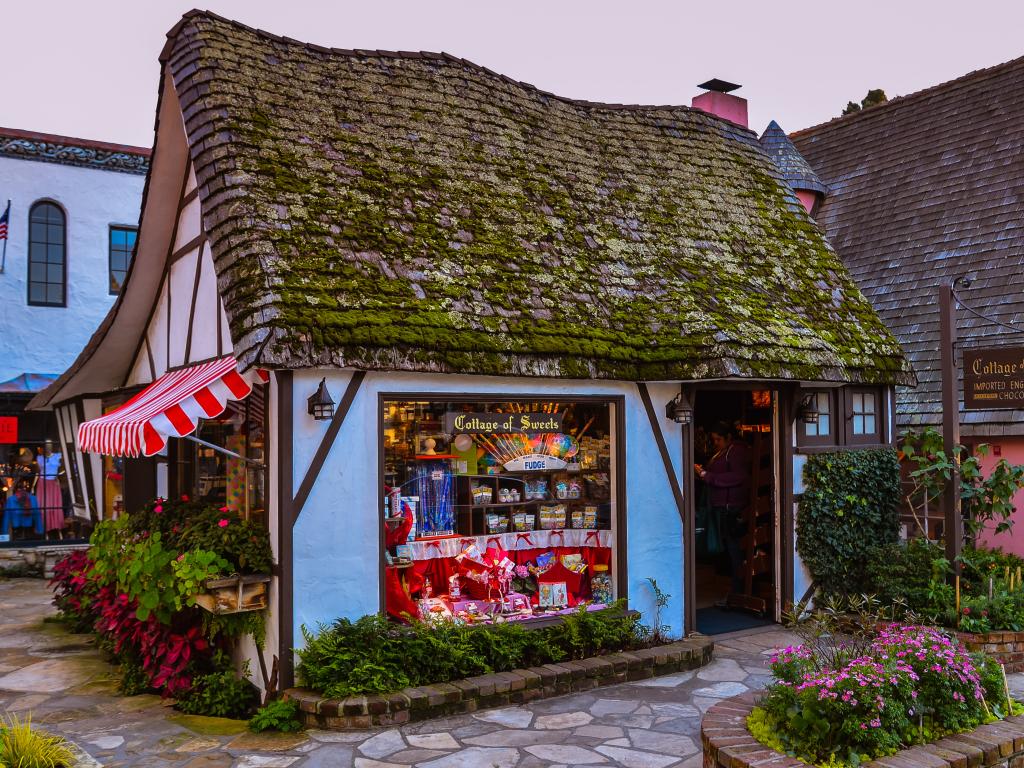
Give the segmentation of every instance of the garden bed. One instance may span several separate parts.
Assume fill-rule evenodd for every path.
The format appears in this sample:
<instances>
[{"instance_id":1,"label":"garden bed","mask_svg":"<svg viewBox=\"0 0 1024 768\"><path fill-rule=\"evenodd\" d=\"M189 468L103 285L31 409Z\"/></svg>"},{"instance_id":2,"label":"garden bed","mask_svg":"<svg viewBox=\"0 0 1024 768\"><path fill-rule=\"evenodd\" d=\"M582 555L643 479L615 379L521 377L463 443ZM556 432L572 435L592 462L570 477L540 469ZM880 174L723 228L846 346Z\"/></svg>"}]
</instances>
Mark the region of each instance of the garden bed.
<instances>
[{"instance_id":1,"label":"garden bed","mask_svg":"<svg viewBox=\"0 0 1024 768\"><path fill-rule=\"evenodd\" d=\"M948 736L931 743L913 747L869 762L863 765L881 768L1020 768L1024 765L1024 716L1011 716L997 722L981 725L969 732ZM770 748L756 740L747 727L747 719L763 694L750 692L721 702L711 707L702 719L701 732L705 768L805 768L805 763Z\"/></svg>"},{"instance_id":2,"label":"garden bed","mask_svg":"<svg viewBox=\"0 0 1024 768\"><path fill-rule=\"evenodd\" d=\"M285 698L298 702L301 719L305 726L337 730L353 730L393 725L542 699L696 668L710 663L714 645L708 637L695 637L666 645L484 675L431 685L405 688L395 693L351 696L341 699L332 699L309 689L297 688L286 690Z\"/></svg>"}]
</instances>

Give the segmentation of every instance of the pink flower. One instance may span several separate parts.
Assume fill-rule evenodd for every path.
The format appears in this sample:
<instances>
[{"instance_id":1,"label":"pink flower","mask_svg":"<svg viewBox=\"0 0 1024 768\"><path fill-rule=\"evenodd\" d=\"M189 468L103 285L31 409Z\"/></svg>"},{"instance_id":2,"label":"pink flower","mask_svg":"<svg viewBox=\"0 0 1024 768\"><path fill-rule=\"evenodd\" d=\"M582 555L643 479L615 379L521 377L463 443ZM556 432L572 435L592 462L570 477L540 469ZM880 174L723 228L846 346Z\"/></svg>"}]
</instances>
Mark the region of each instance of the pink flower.
<instances>
[{"instance_id":1,"label":"pink flower","mask_svg":"<svg viewBox=\"0 0 1024 768\"><path fill-rule=\"evenodd\" d=\"M218 523L219 527L224 528L228 526L229 524L229 520L225 518L221 518Z\"/></svg>"},{"instance_id":2,"label":"pink flower","mask_svg":"<svg viewBox=\"0 0 1024 768\"><path fill-rule=\"evenodd\" d=\"M181 500L185 502L187 502L189 501L189 497L186 493L181 496Z\"/></svg>"},{"instance_id":3,"label":"pink flower","mask_svg":"<svg viewBox=\"0 0 1024 768\"><path fill-rule=\"evenodd\" d=\"M153 512L156 514L162 514L163 510L163 506L158 504L154 507Z\"/></svg>"},{"instance_id":4,"label":"pink flower","mask_svg":"<svg viewBox=\"0 0 1024 768\"><path fill-rule=\"evenodd\" d=\"M179 562L181 562L184 558L185 557L184 553L182 553L175 559Z\"/></svg>"},{"instance_id":5,"label":"pink flower","mask_svg":"<svg viewBox=\"0 0 1024 768\"><path fill-rule=\"evenodd\" d=\"M226 506L222 506L224 507L219 508L219 511L223 513L227 513L229 510L230 509Z\"/></svg>"}]
</instances>

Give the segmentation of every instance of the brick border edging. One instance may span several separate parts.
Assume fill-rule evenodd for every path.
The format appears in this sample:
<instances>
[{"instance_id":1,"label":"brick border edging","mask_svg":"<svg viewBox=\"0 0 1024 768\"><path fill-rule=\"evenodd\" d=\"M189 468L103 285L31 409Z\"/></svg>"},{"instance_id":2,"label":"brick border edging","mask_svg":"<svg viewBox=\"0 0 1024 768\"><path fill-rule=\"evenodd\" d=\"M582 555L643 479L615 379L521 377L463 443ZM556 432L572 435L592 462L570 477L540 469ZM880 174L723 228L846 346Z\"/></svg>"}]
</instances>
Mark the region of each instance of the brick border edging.
<instances>
[{"instance_id":1,"label":"brick border edging","mask_svg":"<svg viewBox=\"0 0 1024 768\"><path fill-rule=\"evenodd\" d=\"M949 736L934 742L905 749L891 756L880 758L864 764L864 768L987 768L995 766L1007 768L1024 768L1024 716L1012 716L1000 721L982 725L970 732ZM807 764L763 745L750 734L745 721L764 693L760 691L746 693L714 704L701 720L701 738L704 768L807 768Z\"/></svg>"},{"instance_id":2,"label":"brick border edging","mask_svg":"<svg viewBox=\"0 0 1024 768\"><path fill-rule=\"evenodd\" d=\"M657 647L478 676L444 683L408 688L393 694L353 696L340 700L326 698L310 689L294 688L284 691L284 697L299 703L299 716L305 726L336 730L357 730L380 726L394 725L511 704L522 704L533 700L593 689L597 687L645 679L704 666L711 661L714 645L709 637L695 636L688 639Z\"/></svg>"},{"instance_id":3,"label":"brick border edging","mask_svg":"<svg viewBox=\"0 0 1024 768\"><path fill-rule=\"evenodd\" d=\"M1002 631L994 631L986 633L971 633L955 631L956 638L969 650L973 652L983 652L1004 664L1007 673L1011 673L1024 671L1024 632Z\"/></svg>"}]
</instances>

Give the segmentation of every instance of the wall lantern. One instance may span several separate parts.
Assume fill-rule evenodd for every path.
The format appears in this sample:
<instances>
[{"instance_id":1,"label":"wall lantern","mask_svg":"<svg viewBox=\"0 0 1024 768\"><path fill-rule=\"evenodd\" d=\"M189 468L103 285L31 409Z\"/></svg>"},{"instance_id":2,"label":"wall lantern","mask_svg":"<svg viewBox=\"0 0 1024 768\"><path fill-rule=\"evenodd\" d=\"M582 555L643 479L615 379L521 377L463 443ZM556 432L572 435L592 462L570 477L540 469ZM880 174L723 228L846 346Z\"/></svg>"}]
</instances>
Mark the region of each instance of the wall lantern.
<instances>
[{"instance_id":1,"label":"wall lantern","mask_svg":"<svg viewBox=\"0 0 1024 768\"><path fill-rule=\"evenodd\" d=\"M692 423L693 413L692 407L680 391L671 401L666 404L666 417L680 424L687 425Z\"/></svg>"},{"instance_id":2,"label":"wall lantern","mask_svg":"<svg viewBox=\"0 0 1024 768\"><path fill-rule=\"evenodd\" d=\"M815 393L810 393L803 397L798 409L798 415L804 424L818 424L819 412L817 406L817 397Z\"/></svg>"},{"instance_id":3,"label":"wall lantern","mask_svg":"<svg viewBox=\"0 0 1024 768\"><path fill-rule=\"evenodd\" d=\"M316 420L328 420L332 418L334 411L334 402L326 386L324 377L321 381L316 392L308 398L308 412Z\"/></svg>"}]
</instances>

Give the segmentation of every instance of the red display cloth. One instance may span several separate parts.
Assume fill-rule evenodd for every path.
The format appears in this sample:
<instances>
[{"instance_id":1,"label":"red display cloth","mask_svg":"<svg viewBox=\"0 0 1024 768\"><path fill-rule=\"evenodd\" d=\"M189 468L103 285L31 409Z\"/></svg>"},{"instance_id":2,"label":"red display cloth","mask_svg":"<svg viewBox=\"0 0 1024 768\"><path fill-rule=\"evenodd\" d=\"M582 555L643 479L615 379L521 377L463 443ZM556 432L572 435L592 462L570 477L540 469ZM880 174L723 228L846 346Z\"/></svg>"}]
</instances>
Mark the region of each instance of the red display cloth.
<instances>
[{"instance_id":1,"label":"red display cloth","mask_svg":"<svg viewBox=\"0 0 1024 768\"><path fill-rule=\"evenodd\" d=\"M401 570L411 571L413 569L401 569L390 567L385 569L385 588L386 610L389 615L401 621L408 621L407 615L418 617L418 607L416 603L405 591L400 574Z\"/></svg>"},{"instance_id":2,"label":"red display cloth","mask_svg":"<svg viewBox=\"0 0 1024 768\"><path fill-rule=\"evenodd\" d=\"M560 561L539 578L545 582L566 581L571 606L590 598L590 577L594 565L611 565L612 549L604 547L557 547L515 550L505 553L516 564L535 563L538 556L551 552L558 558L564 555L580 554L589 567L581 574L573 573L561 565ZM498 592L495 588L488 589L488 585L471 579L465 575L466 568L454 558L433 557L428 559L415 561L412 569L407 569L406 580L413 595L417 594L426 578L430 580L433 596L447 594L451 575L462 573L459 582L462 595L470 599L481 600L498 597ZM537 603L536 593L531 599ZM392 613L389 601L388 614Z\"/></svg>"}]
</instances>

